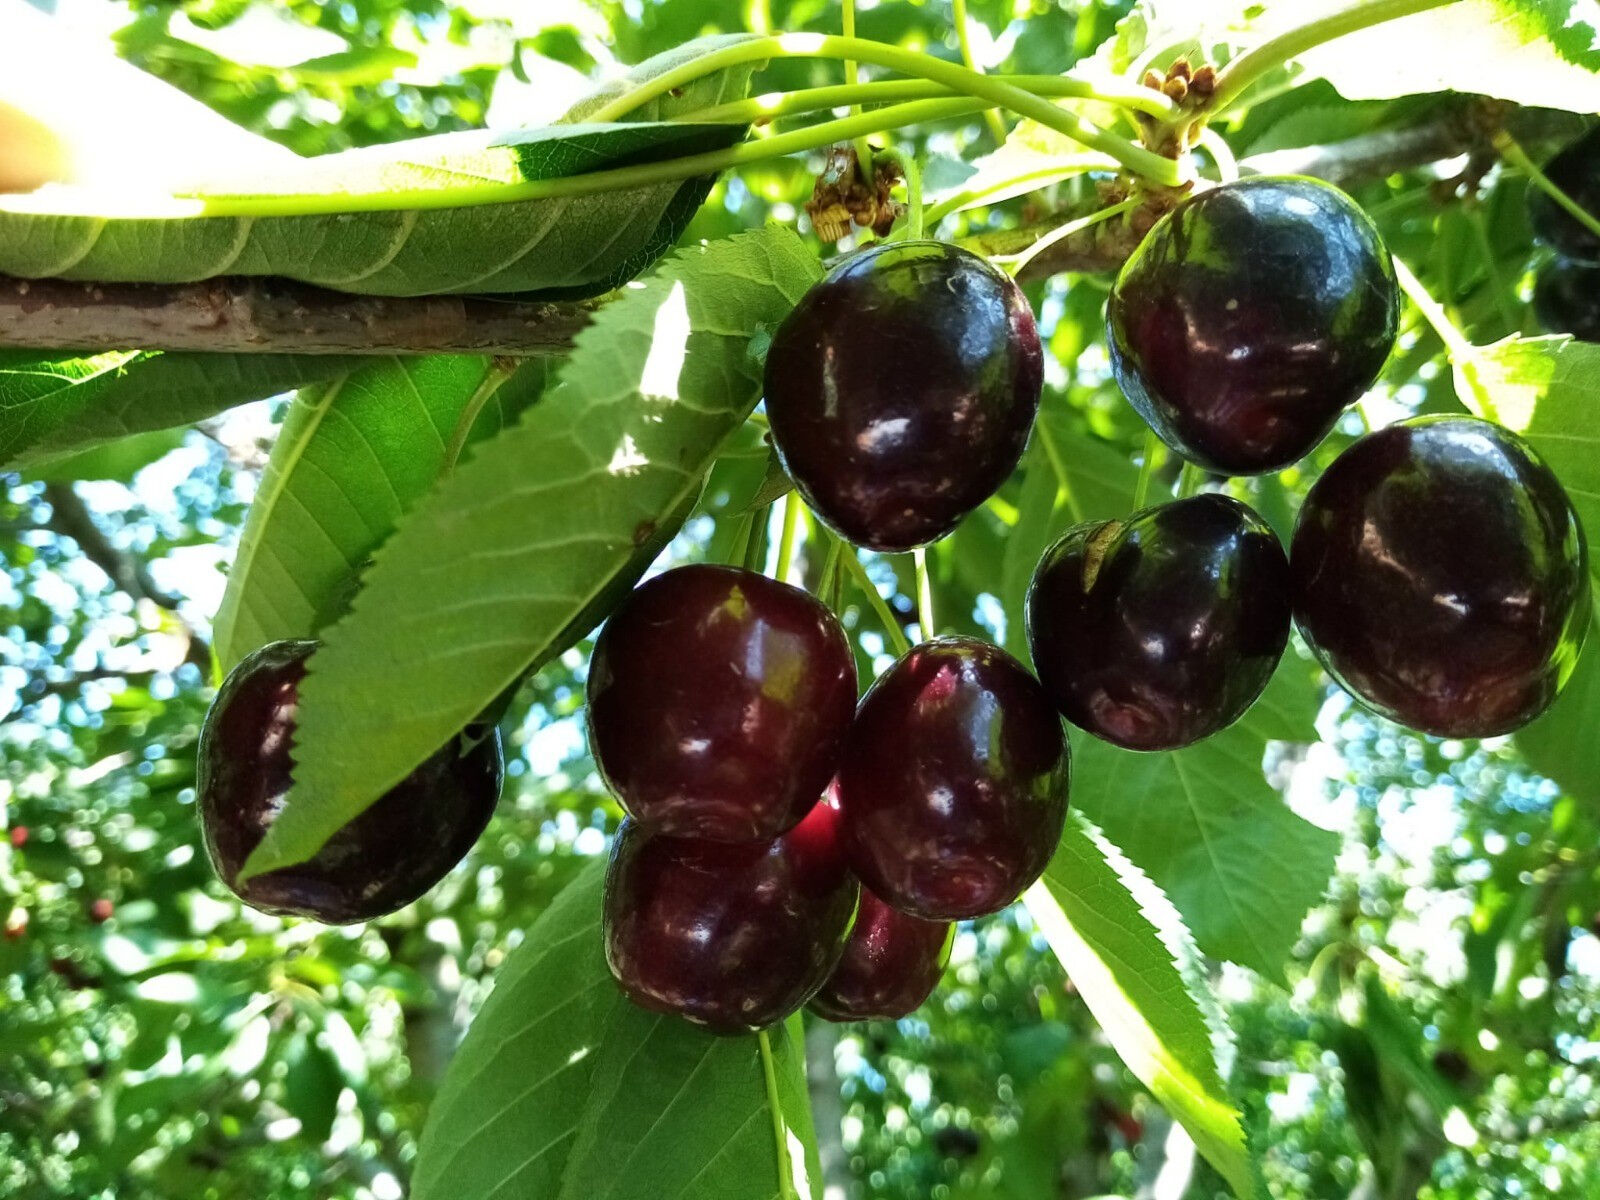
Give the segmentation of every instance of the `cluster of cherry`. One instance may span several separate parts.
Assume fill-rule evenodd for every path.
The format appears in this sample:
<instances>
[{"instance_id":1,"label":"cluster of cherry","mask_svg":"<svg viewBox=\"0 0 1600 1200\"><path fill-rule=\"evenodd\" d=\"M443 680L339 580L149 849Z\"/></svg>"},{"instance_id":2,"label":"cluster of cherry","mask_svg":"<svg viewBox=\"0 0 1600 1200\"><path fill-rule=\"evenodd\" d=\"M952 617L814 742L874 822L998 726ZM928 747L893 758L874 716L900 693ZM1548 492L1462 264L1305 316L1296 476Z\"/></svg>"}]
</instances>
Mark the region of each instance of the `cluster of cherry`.
<instances>
[{"instance_id":1,"label":"cluster of cherry","mask_svg":"<svg viewBox=\"0 0 1600 1200\"><path fill-rule=\"evenodd\" d=\"M625 597L599 636L590 666L588 719L595 762L628 813L609 860L603 924L607 963L633 1000L725 1032L763 1027L808 1004L833 1019L904 1015L926 999L946 961L951 921L992 913L1014 901L1044 871L1065 822L1070 757L1061 719L1134 751L1177 750L1228 727L1257 699L1285 651L1292 621L1329 674L1369 707L1421 731L1460 738L1509 732L1545 710L1571 675L1589 621L1587 546L1570 501L1551 471L1515 433L1467 416L1409 419L1355 440L1310 488L1289 551L1249 507L1214 490L1068 531L1041 559L1026 602L1027 636L1039 679L1004 651L975 638L937 637L909 650L857 701L855 654L835 614L808 593L748 570L699 564L664 572ZM1374 226L1347 195L1312 179L1258 177L1187 197L1156 224L1116 279L1106 314L1114 375L1131 402L1170 449L1215 476L1276 472L1307 456L1376 379L1395 343L1400 298L1392 262ZM775 449L816 516L847 541L886 553L918 548L948 533L1015 471L1038 410L1044 362L1031 308L1013 281L980 257L941 242L880 243L833 268L773 333L763 391ZM470 727L302 864L238 883L238 869L283 807L299 682L313 642L270 645L240 664L224 685L202 732L199 800L207 847L224 880L252 905L329 920L362 920L411 901L438 880L480 835L498 793L501 760L494 731Z\"/></svg>"},{"instance_id":2,"label":"cluster of cherry","mask_svg":"<svg viewBox=\"0 0 1600 1200\"><path fill-rule=\"evenodd\" d=\"M1545 329L1553 333L1568 333L1583 341L1600 342L1600 236L1561 206L1549 193L1534 189L1528 197L1528 215L1535 235L1554 250L1558 257L1537 272L1533 296L1534 312ZM1588 213L1600 212L1600 126L1563 148L1544 168L1545 175L1556 187Z\"/></svg>"}]
</instances>

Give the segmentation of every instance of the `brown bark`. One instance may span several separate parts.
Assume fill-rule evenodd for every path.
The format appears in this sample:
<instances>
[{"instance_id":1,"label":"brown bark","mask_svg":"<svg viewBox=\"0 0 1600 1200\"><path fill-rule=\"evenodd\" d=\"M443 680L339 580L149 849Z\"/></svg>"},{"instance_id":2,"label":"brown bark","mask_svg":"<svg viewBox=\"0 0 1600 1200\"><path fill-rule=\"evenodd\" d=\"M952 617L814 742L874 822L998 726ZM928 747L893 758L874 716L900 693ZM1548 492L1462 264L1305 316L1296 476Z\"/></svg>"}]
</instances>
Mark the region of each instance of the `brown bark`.
<instances>
[{"instance_id":1,"label":"brown bark","mask_svg":"<svg viewBox=\"0 0 1600 1200\"><path fill-rule=\"evenodd\" d=\"M312 354L479 353L528 357L565 354L598 306L598 302L517 302L445 296L410 298L360 297L277 280L228 278L183 285L105 284L0 277L0 346L51 351L102 351L108 349Z\"/></svg>"}]
</instances>

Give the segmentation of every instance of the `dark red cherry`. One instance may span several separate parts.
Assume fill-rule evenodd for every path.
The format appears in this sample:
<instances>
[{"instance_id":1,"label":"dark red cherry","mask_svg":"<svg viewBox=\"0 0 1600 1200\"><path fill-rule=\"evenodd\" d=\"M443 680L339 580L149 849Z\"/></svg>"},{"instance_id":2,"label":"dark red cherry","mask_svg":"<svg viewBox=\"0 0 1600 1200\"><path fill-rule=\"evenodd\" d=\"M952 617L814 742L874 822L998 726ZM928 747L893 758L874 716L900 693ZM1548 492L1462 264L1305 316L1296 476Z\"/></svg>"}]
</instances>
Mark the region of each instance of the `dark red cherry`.
<instances>
[{"instance_id":1,"label":"dark red cherry","mask_svg":"<svg viewBox=\"0 0 1600 1200\"><path fill-rule=\"evenodd\" d=\"M1042 354L1033 314L1022 291L1003 273L969 251L936 241L881 244L845 260L808 292L775 333L765 365L765 400L775 446L805 499L822 519L855 544L885 551L907 550L938 539L991 495L1012 472L1021 456L1037 410L1042 383Z\"/></svg>"},{"instance_id":2,"label":"dark red cherry","mask_svg":"<svg viewBox=\"0 0 1600 1200\"><path fill-rule=\"evenodd\" d=\"M1530 184L1527 195L1529 220L1535 236L1566 258L1593 265L1600 265L1600 238L1544 191ZM1550 159L1543 168L1544 175L1581 208L1591 214L1600 215L1600 127L1596 127L1570 144Z\"/></svg>"},{"instance_id":3,"label":"dark red cherry","mask_svg":"<svg viewBox=\"0 0 1600 1200\"><path fill-rule=\"evenodd\" d=\"M929 921L897 911L863 888L858 915L840 962L808 1007L828 1020L844 1022L871 1019L896 1019L907 1015L927 1001L948 961L954 927L949 922Z\"/></svg>"},{"instance_id":4,"label":"dark red cherry","mask_svg":"<svg viewBox=\"0 0 1600 1200\"><path fill-rule=\"evenodd\" d=\"M606 876L603 911L605 953L610 970L627 996L642 1008L679 1015L716 1033L732 1034L763 1028L798 1010L821 987L840 959L855 914L859 887L845 865L836 809L819 803L797 827L773 843L725 843L652 835L634 821L625 821L616 838Z\"/></svg>"},{"instance_id":5,"label":"dark red cherry","mask_svg":"<svg viewBox=\"0 0 1600 1200\"><path fill-rule=\"evenodd\" d=\"M857 678L850 643L832 612L808 593L753 572L725 566L691 565L666 572L637 588L614 612L595 644L588 676L588 722L591 748L601 773L626 810L654 832L727 841L768 841L793 827L811 808L831 778L856 704Z\"/></svg>"},{"instance_id":6,"label":"dark red cherry","mask_svg":"<svg viewBox=\"0 0 1600 1200\"><path fill-rule=\"evenodd\" d=\"M1549 706L1573 670L1590 619L1585 537L1566 494L1548 466L1514 433L1485 421L1455 416L1412 419L1362 438L1343 453L1312 487L1299 517L1290 553L1296 619L1317 657L1346 690L1387 717L1418 730L1443 736L1482 737L1516 730Z\"/></svg>"},{"instance_id":7,"label":"dark red cherry","mask_svg":"<svg viewBox=\"0 0 1600 1200\"><path fill-rule=\"evenodd\" d=\"M1067 806L1070 752L1061 722L1043 689L1019 662L995 646L971 638L941 638L919 645L882 675L863 698L846 744L837 783L851 865L867 888L896 909L933 921L971 918L1001 910L1040 875L1059 841Z\"/></svg>"},{"instance_id":8,"label":"dark red cherry","mask_svg":"<svg viewBox=\"0 0 1600 1200\"><path fill-rule=\"evenodd\" d=\"M1039 679L1063 715L1086 731L1126 749L1150 751L1178 749L1215 733L1237 720L1261 693L1283 653L1290 627L1290 584L1287 558L1274 532L1246 506L1223 495L1203 494L1135 513L1126 520L1084 523L1072 528L1041 559L1028 594L1026 612L1030 646Z\"/></svg>"},{"instance_id":9,"label":"dark red cherry","mask_svg":"<svg viewBox=\"0 0 1600 1200\"><path fill-rule=\"evenodd\" d=\"M1575 262L1558 261L1545 266L1537 272L1533 294L1533 310L1543 329L1554 334L1568 334L1582 341L1600 342L1600 267Z\"/></svg>"},{"instance_id":10,"label":"dark red cherry","mask_svg":"<svg viewBox=\"0 0 1600 1200\"><path fill-rule=\"evenodd\" d=\"M1202 467L1221 473L1246 475L1280 470L1301 459L1327 435L1341 413L1375 381L1396 339L1399 299L1391 259L1374 225L1346 194L1320 181L1294 177L1254 177L1216 187L1185 200L1157 223L1119 273L1107 307L1108 337L1115 378L1137 411L1171 448Z\"/></svg>"},{"instance_id":11,"label":"dark red cherry","mask_svg":"<svg viewBox=\"0 0 1600 1200\"><path fill-rule=\"evenodd\" d=\"M206 849L222 881L249 905L270 913L304 917L332 924L364 921L392 912L422 896L465 856L492 817L501 786L502 764L498 732L477 727L458 736L338 832L309 861L238 882L237 874L282 810L291 782L291 747L298 707L298 691L315 641L277 641L258 650L239 663L224 682L203 725L198 748L197 806Z\"/></svg>"}]
</instances>

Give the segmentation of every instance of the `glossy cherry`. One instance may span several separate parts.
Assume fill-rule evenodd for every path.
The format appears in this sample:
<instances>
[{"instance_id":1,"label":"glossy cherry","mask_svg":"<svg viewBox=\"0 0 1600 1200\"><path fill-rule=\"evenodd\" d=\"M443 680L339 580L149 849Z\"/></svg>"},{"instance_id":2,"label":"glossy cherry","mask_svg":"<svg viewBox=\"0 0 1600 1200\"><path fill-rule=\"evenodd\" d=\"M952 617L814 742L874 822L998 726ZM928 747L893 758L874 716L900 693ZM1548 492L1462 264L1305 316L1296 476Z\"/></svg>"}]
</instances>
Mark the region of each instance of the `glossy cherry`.
<instances>
[{"instance_id":1,"label":"glossy cherry","mask_svg":"<svg viewBox=\"0 0 1600 1200\"><path fill-rule=\"evenodd\" d=\"M716 1033L732 1034L763 1028L800 1009L823 984L838 963L855 914L859 887L845 865L837 809L819 803L796 828L772 843L726 843L652 835L635 821L625 821L614 842L605 883L603 913L604 947L609 968L628 998L644 1008L679 1015Z\"/></svg>"},{"instance_id":2,"label":"glossy cherry","mask_svg":"<svg viewBox=\"0 0 1600 1200\"><path fill-rule=\"evenodd\" d=\"M1261 693L1282 655L1290 629L1290 582L1287 556L1273 531L1245 505L1223 495L1203 494L1135 513L1124 521L1089 522L1074 527L1044 555L1029 590L1026 612L1030 648L1042 684L1068 721L1123 748L1148 751L1177 749L1215 733L1237 720Z\"/></svg>"},{"instance_id":3,"label":"glossy cherry","mask_svg":"<svg viewBox=\"0 0 1600 1200\"><path fill-rule=\"evenodd\" d=\"M896 909L934 921L970 918L1002 910L1039 876L1055 849L1066 816L1070 751L1060 719L1039 683L1012 656L982 640L954 637L936 639L915 648L881 676L863 698L846 744L837 783L851 865L867 888Z\"/></svg>"},{"instance_id":4,"label":"glossy cherry","mask_svg":"<svg viewBox=\"0 0 1600 1200\"><path fill-rule=\"evenodd\" d=\"M498 732L477 727L458 736L338 832L308 861L238 882L238 872L282 810L291 782L291 747L298 707L298 690L316 642L282 641L269 644L241 661L226 678L203 725L198 746L197 804L205 847L222 881L247 904L267 912L305 917L332 924L368 920L396 910L423 895L463 858L487 825L498 798L503 770Z\"/></svg>"},{"instance_id":5,"label":"glossy cherry","mask_svg":"<svg viewBox=\"0 0 1600 1200\"><path fill-rule=\"evenodd\" d=\"M1582 341L1600 342L1600 267L1574 262L1560 261L1541 267L1536 276L1533 297L1534 312L1543 328L1550 333L1566 333Z\"/></svg>"},{"instance_id":6,"label":"glossy cherry","mask_svg":"<svg viewBox=\"0 0 1600 1200\"><path fill-rule=\"evenodd\" d=\"M1529 220L1535 235L1566 258L1600 266L1600 238L1544 191L1530 184L1527 195ZM1551 158L1542 168L1545 176L1587 213L1600 216L1600 127L1596 127L1574 141Z\"/></svg>"},{"instance_id":7,"label":"glossy cherry","mask_svg":"<svg viewBox=\"0 0 1600 1200\"><path fill-rule=\"evenodd\" d=\"M654 832L727 841L770 840L791 828L809 811L832 777L858 694L851 644L831 611L808 593L750 571L725 566L693 565L670 570L638 587L614 612L595 644L588 676L588 721L592 753L605 780L628 812Z\"/></svg>"},{"instance_id":8,"label":"glossy cherry","mask_svg":"<svg viewBox=\"0 0 1600 1200\"><path fill-rule=\"evenodd\" d=\"M1514 433L1479 419L1452 416L1412 419L1364 437L1335 460L1308 493L1290 549L1296 619L1319 660L1345 689L1381 713L1414 729L1443 736L1480 737L1512 732L1551 704L1573 669L1590 618L1585 537L1566 494L1548 466Z\"/></svg>"},{"instance_id":9,"label":"glossy cherry","mask_svg":"<svg viewBox=\"0 0 1600 1200\"><path fill-rule=\"evenodd\" d=\"M1373 224L1346 194L1320 181L1294 177L1254 177L1219 186L1188 198L1158 222L1122 268L1107 304L1108 338L1115 378L1137 411L1168 445L1193 462L1219 473L1248 475L1283 469L1303 457L1327 435L1340 414L1375 381L1396 339L1399 299L1392 261Z\"/></svg>"},{"instance_id":10,"label":"glossy cherry","mask_svg":"<svg viewBox=\"0 0 1600 1200\"><path fill-rule=\"evenodd\" d=\"M828 1020L843 1022L872 1019L896 1019L907 1015L926 1002L948 962L953 932L950 922L924 920L896 910L862 888L858 916L839 963L808 1007Z\"/></svg>"},{"instance_id":11,"label":"glossy cherry","mask_svg":"<svg viewBox=\"0 0 1600 1200\"><path fill-rule=\"evenodd\" d=\"M1024 295L1008 276L969 251L941 242L915 241L879 245L843 261L809 291L775 332L765 366L765 400L775 446L804 497L820 517L853 543L885 551L907 550L946 535L1009 476L1021 456L1038 407L1042 382L1042 353L1033 314Z\"/></svg>"}]
</instances>

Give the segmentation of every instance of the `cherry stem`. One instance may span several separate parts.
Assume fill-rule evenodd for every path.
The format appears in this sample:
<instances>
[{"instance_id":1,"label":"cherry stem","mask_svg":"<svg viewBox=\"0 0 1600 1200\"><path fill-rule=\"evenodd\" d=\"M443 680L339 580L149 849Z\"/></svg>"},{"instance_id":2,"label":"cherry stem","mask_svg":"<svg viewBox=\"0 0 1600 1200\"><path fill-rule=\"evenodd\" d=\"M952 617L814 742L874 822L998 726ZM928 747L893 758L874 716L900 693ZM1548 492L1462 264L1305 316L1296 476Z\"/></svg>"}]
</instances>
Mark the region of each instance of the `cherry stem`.
<instances>
[{"instance_id":1,"label":"cherry stem","mask_svg":"<svg viewBox=\"0 0 1600 1200\"><path fill-rule=\"evenodd\" d=\"M1240 175L1239 164L1230 146L1215 130L1208 127L1200 132L1196 143L1210 156L1216 168L1220 182L1227 183L1236 181Z\"/></svg>"},{"instance_id":2,"label":"cherry stem","mask_svg":"<svg viewBox=\"0 0 1600 1200\"><path fill-rule=\"evenodd\" d=\"M1219 115L1261 78L1295 58L1325 43L1372 26L1459 2L1455 0L1370 0L1288 30L1264 42L1230 62L1218 75L1215 89L1205 109L1207 116Z\"/></svg>"},{"instance_id":3,"label":"cherry stem","mask_svg":"<svg viewBox=\"0 0 1600 1200\"><path fill-rule=\"evenodd\" d=\"M1183 465L1180 474L1178 488L1178 498L1186 499L1196 494L1203 485L1205 478L1205 472L1194 463L1186 460Z\"/></svg>"},{"instance_id":4,"label":"cherry stem","mask_svg":"<svg viewBox=\"0 0 1600 1200\"><path fill-rule=\"evenodd\" d=\"M746 522L743 532L739 560L744 569L752 571L760 571L765 558L766 529L770 512L770 504L751 512L746 518Z\"/></svg>"},{"instance_id":5,"label":"cherry stem","mask_svg":"<svg viewBox=\"0 0 1600 1200\"><path fill-rule=\"evenodd\" d=\"M830 539L822 568L818 576L815 593L826 600L837 586L840 578L840 562L843 551L843 541L835 537ZM808 523L808 528L814 532L818 528L813 514ZM837 612L837 601L829 604L829 608Z\"/></svg>"},{"instance_id":6,"label":"cherry stem","mask_svg":"<svg viewBox=\"0 0 1600 1200\"><path fill-rule=\"evenodd\" d=\"M472 430L486 404L521 365L521 360L495 357L490 363L480 384L466 403L458 419L441 463L441 476L452 473L463 452Z\"/></svg>"},{"instance_id":7,"label":"cherry stem","mask_svg":"<svg viewBox=\"0 0 1600 1200\"><path fill-rule=\"evenodd\" d=\"M971 47L966 0L952 0L952 22L956 29L961 60L966 67L979 72ZM997 112L991 109L985 112L985 118L997 145L1003 144L1007 137L1006 127Z\"/></svg>"},{"instance_id":8,"label":"cherry stem","mask_svg":"<svg viewBox=\"0 0 1600 1200\"><path fill-rule=\"evenodd\" d=\"M1034 242L1023 253L1005 261L1011 275L1016 276L1038 255L1060 241L1081 231L1140 206L1144 202L1143 197L1136 197L1097 211L1086 216L1066 223L1052 230Z\"/></svg>"},{"instance_id":9,"label":"cherry stem","mask_svg":"<svg viewBox=\"0 0 1600 1200\"><path fill-rule=\"evenodd\" d=\"M1454 322L1442 304L1435 300L1418 278L1403 261L1396 257L1393 264L1398 282L1412 303L1443 341L1448 359L1456 369L1459 383L1464 383L1473 395L1459 397L1476 414L1501 424L1493 392L1482 382L1479 374L1478 348Z\"/></svg>"},{"instance_id":10,"label":"cherry stem","mask_svg":"<svg viewBox=\"0 0 1600 1200\"><path fill-rule=\"evenodd\" d=\"M841 561L849 571L858 587L864 594L884 630L885 635L893 647L898 658L910 652L911 646L898 620L867 574L857 555L848 548L842 555Z\"/></svg>"},{"instance_id":11,"label":"cherry stem","mask_svg":"<svg viewBox=\"0 0 1600 1200\"><path fill-rule=\"evenodd\" d=\"M1145 438L1142 461L1133 499L1133 510L1137 512L1145 507L1154 473L1157 463L1163 455L1164 445L1153 431L1148 431Z\"/></svg>"},{"instance_id":12,"label":"cherry stem","mask_svg":"<svg viewBox=\"0 0 1600 1200\"><path fill-rule=\"evenodd\" d=\"M1085 155L1055 161L1050 167L1034 169L981 186L954 192L927 209L925 218L929 227L958 211L991 197L995 203L1025 191L1032 191L1093 170L1113 170L1116 166L1114 161L1099 155Z\"/></svg>"},{"instance_id":13,"label":"cherry stem","mask_svg":"<svg viewBox=\"0 0 1600 1200\"><path fill-rule=\"evenodd\" d=\"M873 151L866 136L862 135L853 140L861 179L870 182L872 175ZM844 38L855 39L855 0L842 0L842 29ZM859 78L858 61L848 57L842 64L847 87L857 87ZM851 115L858 115L861 111L860 103L853 103L851 109Z\"/></svg>"},{"instance_id":14,"label":"cherry stem","mask_svg":"<svg viewBox=\"0 0 1600 1200\"><path fill-rule=\"evenodd\" d=\"M653 78L589 115L590 123L608 123L669 92L724 69L779 58L814 57L864 62L908 75L928 79L995 106L1002 106L1083 144L1106 153L1130 171L1167 186L1176 186L1182 181L1177 163L1087 122L1083 118L1021 88L928 55L860 38L788 33L773 37L753 37L700 56Z\"/></svg>"},{"instance_id":15,"label":"cherry stem","mask_svg":"<svg viewBox=\"0 0 1600 1200\"><path fill-rule=\"evenodd\" d=\"M936 630L931 585L927 564L925 547L918 547L913 552L913 559L918 621L921 628L923 641L936 636Z\"/></svg>"},{"instance_id":16,"label":"cherry stem","mask_svg":"<svg viewBox=\"0 0 1600 1200\"><path fill-rule=\"evenodd\" d=\"M779 1200L795 1200L796 1195L791 1172L788 1142L788 1132L780 1104L774 1059L767 1030L762 1029L757 1035L768 1107L770 1111L779 1169Z\"/></svg>"},{"instance_id":17,"label":"cherry stem","mask_svg":"<svg viewBox=\"0 0 1600 1200\"><path fill-rule=\"evenodd\" d=\"M1501 156L1528 176L1530 182L1549 197L1593 234L1600 238L1600 219L1588 212L1548 177L1538 165L1534 163L1521 146L1506 131L1502 130L1495 133L1490 141Z\"/></svg>"},{"instance_id":18,"label":"cherry stem","mask_svg":"<svg viewBox=\"0 0 1600 1200\"><path fill-rule=\"evenodd\" d=\"M924 217L923 194L920 170L913 158L896 150L881 151L878 156L880 161L894 164L901 172L907 197L906 223L904 227L905 236L913 240L922 238L924 233Z\"/></svg>"},{"instance_id":19,"label":"cherry stem","mask_svg":"<svg viewBox=\"0 0 1600 1200\"><path fill-rule=\"evenodd\" d=\"M847 107L858 113L862 105L926 99L961 99L963 93L927 79L901 79L864 82L852 85L832 85L758 95L744 100L732 101L674 115L669 120L675 123L759 123ZM1147 90L1145 96L1134 95L1106 97L1098 86L1083 80L1047 75L997 73L986 77L1006 82L1039 96L1060 99L1100 100L1163 117L1171 114L1174 106L1163 94ZM975 111L995 107L984 100Z\"/></svg>"},{"instance_id":20,"label":"cherry stem","mask_svg":"<svg viewBox=\"0 0 1600 1200\"><path fill-rule=\"evenodd\" d=\"M786 582L793 555L799 518L803 503L793 490L785 495L782 527L773 577L781 582Z\"/></svg>"}]
</instances>

